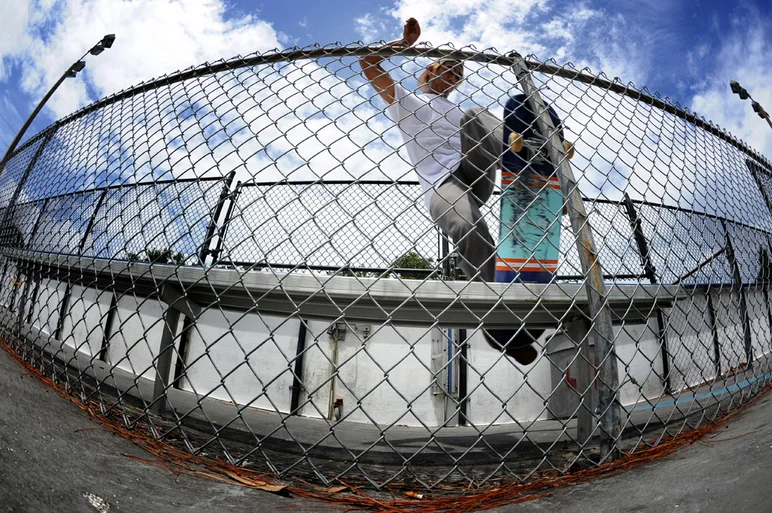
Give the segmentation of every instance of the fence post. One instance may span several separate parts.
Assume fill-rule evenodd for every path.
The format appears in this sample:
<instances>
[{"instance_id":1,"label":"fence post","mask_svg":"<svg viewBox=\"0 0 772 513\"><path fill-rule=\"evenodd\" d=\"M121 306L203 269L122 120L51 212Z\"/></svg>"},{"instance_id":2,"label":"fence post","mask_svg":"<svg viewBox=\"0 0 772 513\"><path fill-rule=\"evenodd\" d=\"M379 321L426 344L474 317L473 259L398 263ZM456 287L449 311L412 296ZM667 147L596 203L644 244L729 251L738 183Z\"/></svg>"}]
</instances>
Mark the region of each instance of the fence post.
<instances>
[{"instance_id":1,"label":"fence post","mask_svg":"<svg viewBox=\"0 0 772 513\"><path fill-rule=\"evenodd\" d=\"M580 396L580 404L577 416L577 443L583 447L592 437L594 422L594 411L592 404L593 377L596 373L590 360L589 335L591 328L589 320L583 317L569 323L567 327L568 335L574 343L579 345L577 364L578 369L576 389Z\"/></svg>"},{"instance_id":2,"label":"fence post","mask_svg":"<svg viewBox=\"0 0 772 513\"><path fill-rule=\"evenodd\" d=\"M547 149L549 157L555 168L567 207L583 272L592 328L590 335L594 342L598 368L599 393L600 453L601 461L611 461L619 456L618 440L621 434L621 408L617 397L619 382L611 313L605 302L607 294L602 270L587 213L584 208L580 191L546 106L532 78L527 64L519 54L515 53L513 65L514 71L527 98L528 107L536 117L537 131L548 139Z\"/></svg>"},{"instance_id":3,"label":"fence post","mask_svg":"<svg viewBox=\"0 0 772 513\"><path fill-rule=\"evenodd\" d=\"M759 175L759 172L763 173L765 172L762 167L754 162L750 159L746 159L746 164L764 200L770 214L772 216L772 202L768 194L763 185L764 185Z\"/></svg>"},{"instance_id":4,"label":"fence post","mask_svg":"<svg viewBox=\"0 0 772 513\"><path fill-rule=\"evenodd\" d=\"M156 414L161 415L165 412L166 406L165 399L165 390L167 386L171 372L171 367L172 357L174 353L174 343L180 312L178 309L170 305L166 310L163 316L164 322L164 328L159 347L159 351L155 367L156 374L155 379L151 410Z\"/></svg>"},{"instance_id":5,"label":"fence post","mask_svg":"<svg viewBox=\"0 0 772 513\"><path fill-rule=\"evenodd\" d=\"M94 212L91 217L87 225L82 238L79 244L78 251L78 255L82 255L85 248L86 243L95 223L98 214L105 200L109 190L105 188L99 198L95 207Z\"/></svg>"},{"instance_id":6,"label":"fence post","mask_svg":"<svg viewBox=\"0 0 772 513\"><path fill-rule=\"evenodd\" d=\"M238 181L233 191L229 196L230 202L224 216L220 227L218 231L218 239L216 247L212 252L214 262L219 260L222 252L225 238L233 212L235 206L242 189L242 182Z\"/></svg>"},{"instance_id":7,"label":"fence post","mask_svg":"<svg viewBox=\"0 0 772 513\"><path fill-rule=\"evenodd\" d=\"M56 122L43 137L41 142L19 180L19 182L8 204L5 208L4 214L0 226L0 235L8 228L8 222L13 216L17 200L31 172L48 143L58 128L58 124ZM6 171L9 158L4 160L5 164L1 172Z\"/></svg>"},{"instance_id":8,"label":"fence post","mask_svg":"<svg viewBox=\"0 0 772 513\"><path fill-rule=\"evenodd\" d=\"M459 407L458 426L464 426L468 424L467 410L468 402L468 365L467 358L468 354L467 333L467 329L458 329L459 363Z\"/></svg>"},{"instance_id":9,"label":"fence post","mask_svg":"<svg viewBox=\"0 0 772 513\"><path fill-rule=\"evenodd\" d=\"M623 198L626 210L640 256L646 278L653 284L657 284L656 269L652 262L647 240L643 232L642 226L642 222L638 215L635 205L627 193L625 191ZM666 328L664 315L661 308L657 308L656 313L658 328L657 338L662 352L663 375L663 383L665 392L670 393L672 389L671 385L669 353L667 342Z\"/></svg>"},{"instance_id":10,"label":"fence post","mask_svg":"<svg viewBox=\"0 0 772 513\"><path fill-rule=\"evenodd\" d=\"M206 257L212 253L215 260L218 256L215 250L210 249L212 241L217 231L217 225L226 201L231 197L231 187L236 173L232 170L226 177L216 206L207 229L207 233L201 247L199 255L201 266L205 265ZM221 245L221 241L218 241L218 250ZM232 209L232 204L228 211L229 213ZM227 221L228 215L224 221Z\"/></svg>"},{"instance_id":11,"label":"fence post","mask_svg":"<svg viewBox=\"0 0 772 513\"><path fill-rule=\"evenodd\" d=\"M714 364L716 372L716 376L721 376L721 354L715 310L710 292L709 286L706 290L707 308L709 319L708 319L710 326L713 340L714 354Z\"/></svg>"},{"instance_id":12,"label":"fence post","mask_svg":"<svg viewBox=\"0 0 772 513\"><path fill-rule=\"evenodd\" d=\"M291 392L290 415L297 415L300 401L300 397L301 391L305 389L302 377L304 369L304 359L306 347L307 327L302 318L298 317L299 323L298 338L297 342L293 373L293 382Z\"/></svg>"},{"instance_id":13,"label":"fence post","mask_svg":"<svg viewBox=\"0 0 772 513\"><path fill-rule=\"evenodd\" d=\"M450 254L450 248L449 241L447 236L441 229L437 228L439 234L440 240L440 260L442 263L442 269L443 277L446 281L451 279Z\"/></svg>"},{"instance_id":14,"label":"fence post","mask_svg":"<svg viewBox=\"0 0 772 513\"><path fill-rule=\"evenodd\" d=\"M745 368L752 368L753 361L751 332L750 323L745 292L742 282L742 278L729 232L727 228L726 221L722 217L721 221L725 235L727 256L732 270L732 279L733 285L732 290L738 293L739 300L740 314L743 324L743 334L747 363Z\"/></svg>"}]
</instances>

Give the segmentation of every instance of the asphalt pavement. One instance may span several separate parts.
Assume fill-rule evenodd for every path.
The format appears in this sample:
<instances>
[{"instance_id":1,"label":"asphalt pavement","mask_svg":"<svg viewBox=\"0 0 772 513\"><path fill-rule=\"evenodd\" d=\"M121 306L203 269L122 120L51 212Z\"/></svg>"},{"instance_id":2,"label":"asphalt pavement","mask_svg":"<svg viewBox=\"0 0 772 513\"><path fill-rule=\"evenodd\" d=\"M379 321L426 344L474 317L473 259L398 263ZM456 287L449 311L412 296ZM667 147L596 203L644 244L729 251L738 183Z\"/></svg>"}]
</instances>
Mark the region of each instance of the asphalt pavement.
<instances>
[{"instance_id":1,"label":"asphalt pavement","mask_svg":"<svg viewBox=\"0 0 772 513\"><path fill-rule=\"evenodd\" d=\"M176 476L167 470L130 458L126 454L146 458L150 457L124 438L102 430L75 405L59 396L0 350L0 512L141 512L170 511L193 512L280 512L290 508L296 513L331 511L328 504L287 497L195 476L184 475ZM772 405L767 395L699 442L680 449L676 453L618 475L578 485L553 489L549 497L490 510L497 513L530 512L652 513L657 512L727 512L772 513L772 496L769 487L772 477Z\"/></svg>"}]
</instances>

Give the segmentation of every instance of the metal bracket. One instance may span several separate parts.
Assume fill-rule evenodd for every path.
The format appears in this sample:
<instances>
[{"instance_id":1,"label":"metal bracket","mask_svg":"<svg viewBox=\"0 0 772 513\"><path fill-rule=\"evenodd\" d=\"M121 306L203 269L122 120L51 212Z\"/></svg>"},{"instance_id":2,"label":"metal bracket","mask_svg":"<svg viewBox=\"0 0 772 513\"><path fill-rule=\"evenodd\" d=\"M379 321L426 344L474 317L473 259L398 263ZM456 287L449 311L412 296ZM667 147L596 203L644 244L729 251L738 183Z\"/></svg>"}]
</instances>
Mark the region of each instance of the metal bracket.
<instances>
[{"instance_id":1,"label":"metal bracket","mask_svg":"<svg viewBox=\"0 0 772 513\"><path fill-rule=\"evenodd\" d=\"M193 301L180 289L172 285L166 283L161 287L160 299L174 309L191 319L197 319L203 312L202 307Z\"/></svg>"},{"instance_id":2,"label":"metal bracket","mask_svg":"<svg viewBox=\"0 0 772 513\"><path fill-rule=\"evenodd\" d=\"M343 338L347 332L349 328L363 335L363 340L367 340L370 334L371 328L370 324L358 324L342 322L336 322L335 324L330 326L327 330L327 334L338 339L339 340Z\"/></svg>"}]
</instances>

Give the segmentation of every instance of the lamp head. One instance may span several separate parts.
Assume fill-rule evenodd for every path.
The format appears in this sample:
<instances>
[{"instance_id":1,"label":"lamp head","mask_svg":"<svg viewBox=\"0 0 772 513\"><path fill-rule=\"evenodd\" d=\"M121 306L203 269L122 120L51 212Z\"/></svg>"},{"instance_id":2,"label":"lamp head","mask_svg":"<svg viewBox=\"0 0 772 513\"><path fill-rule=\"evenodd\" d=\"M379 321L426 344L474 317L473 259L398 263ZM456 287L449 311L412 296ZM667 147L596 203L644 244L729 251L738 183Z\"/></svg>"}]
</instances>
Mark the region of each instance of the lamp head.
<instances>
[{"instance_id":1,"label":"lamp head","mask_svg":"<svg viewBox=\"0 0 772 513\"><path fill-rule=\"evenodd\" d=\"M730 81L730 86L733 93L739 95L741 99L745 100L749 98L748 92L735 80Z\"/></svg>"},{"instance_id":2,"label":"lamp head","mask_svg":"<svg viewBox=\"0 0 772 513\"><path fill-rule=\"evenodd\" d=\"M108 34L103 37L100 43L104 46L103 47L108 49L111 48L114 42L116 37L115 34Z\"/></svg>"}]
</instances>

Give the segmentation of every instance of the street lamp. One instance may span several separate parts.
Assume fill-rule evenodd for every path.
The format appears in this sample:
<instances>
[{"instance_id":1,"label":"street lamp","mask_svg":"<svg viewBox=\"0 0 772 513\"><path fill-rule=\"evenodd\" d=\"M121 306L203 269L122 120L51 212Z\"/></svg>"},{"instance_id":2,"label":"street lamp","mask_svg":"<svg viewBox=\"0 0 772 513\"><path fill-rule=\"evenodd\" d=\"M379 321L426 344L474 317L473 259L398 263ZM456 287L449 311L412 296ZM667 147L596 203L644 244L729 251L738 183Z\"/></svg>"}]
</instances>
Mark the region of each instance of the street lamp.
<instances>
[{"instance_id":1,"label":"street lamp","mask_svg":"<svg viewBox=\"0 0 772 513\"><path fill-rule=\"evenodd\" d=\"M761 118L766 120L770 127L772 127L772 121L771 121L768 113L764 110L762 106L751 97L747 90L740 85L737 81L730 81L730 86L733 93L738 95L743 100L750 99L752 103L752 108Z\"/></svg>"},{"instance_id":2,"label":"street lamp","mask_svg":"<svg viewBox=\"0 0 772 513\"><path fill-rule=\"evenodd\" d=\"M105 36L79 59L69 67L43 98L26 121L8 148L0 164L0 168L4 165L7 160L13 153L16 147L32 122L45 104L60 85L68 78L73 78L86 67L86 63L83 59L88 55L99 55L106 49L111 48L115 40L115 34L109 34Z\"/></svg>"}]
</instances>

